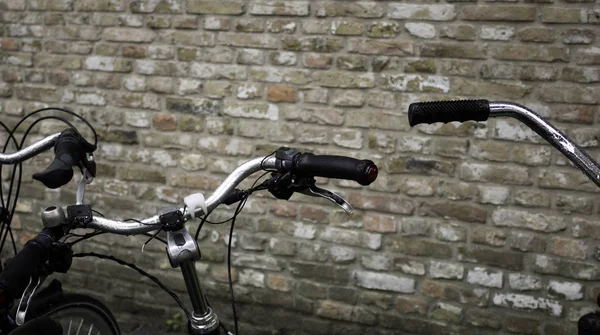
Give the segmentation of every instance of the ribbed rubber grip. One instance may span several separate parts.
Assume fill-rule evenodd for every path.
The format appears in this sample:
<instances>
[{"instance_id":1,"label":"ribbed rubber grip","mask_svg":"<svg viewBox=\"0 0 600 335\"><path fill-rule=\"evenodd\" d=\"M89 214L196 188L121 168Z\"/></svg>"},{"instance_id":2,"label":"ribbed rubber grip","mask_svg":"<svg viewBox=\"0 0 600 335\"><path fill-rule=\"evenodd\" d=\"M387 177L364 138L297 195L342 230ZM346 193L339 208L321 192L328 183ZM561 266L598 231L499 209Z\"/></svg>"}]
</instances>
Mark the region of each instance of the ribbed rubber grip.
<instances>
[{"instance_id":1,"label":"ribbed rubber grip","mask_svg":"<svg viewBox=\"0 0 600 335\"><path fill-rule=\"evenodd\" d=\"M487 120L490 112L489 100L456 100L452 101L440 101L412 103L409 107L408 115L410 127L418 124L425 123L429 124L439 122L446 123L456 121L460 122L471 121L483 121Z\"/></svg>"},{"instance_id":2,"label":"ribbed rubber grip","mask_svg":"<svg viewBox=\"0 0 600 335\"><path fill-rule=\"evenodd\" d=\"M55 157L52 163L43 171L32 175L33 179L40 181L47 187L51 189L56 189L68 183L73 178L73 167L79 163L85 153L82 142L76 135L69 131L65 131L58 139L54 148Z\"/></svg>"},{"instance_id":3,"label":"ribbed rubber grip","mask_svg":"<svg viewBox=\"0 0 600 335\"><path fill-rule=\"evenodd\" d=\"M58 238L54 231L46 228L34 238L28 241L20 252L11 260L0 274L0 305L21 296L28 284L30 276L38 271L40 266L48 259L50 250L53 242Z\"/></svg>"},{"instance_id":4,"label":"ribbed rubber grip","mask_svg":"<svg viewBox=\"0 0 600 335\"><path fill-rule=\"evenodd\" d=\"M351 180L355 181L364 186L369 185L377 178L378 172L377 166L371 160L360 160L349 157L329 155L316 155L307 153L298 155L294 162L294 172L300 175L310 176L314 176L330 178Z\"/></svg>"}]
</instances>

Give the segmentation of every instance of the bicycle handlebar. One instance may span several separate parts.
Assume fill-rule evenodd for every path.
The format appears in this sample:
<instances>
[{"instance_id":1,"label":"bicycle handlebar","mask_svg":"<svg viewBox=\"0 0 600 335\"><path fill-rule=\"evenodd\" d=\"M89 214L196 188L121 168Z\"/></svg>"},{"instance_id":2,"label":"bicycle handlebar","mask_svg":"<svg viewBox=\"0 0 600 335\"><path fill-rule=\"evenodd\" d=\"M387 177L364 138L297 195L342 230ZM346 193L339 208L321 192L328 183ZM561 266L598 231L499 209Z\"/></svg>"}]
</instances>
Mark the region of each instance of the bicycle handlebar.
<instances>
[{"instance_id":1,"label":"bicycle handlebar","mask_svg":"<svg viewBox=\"0 0 600 335\"><path fill-rule=\"evenodd\" d=\"M46 137L18 151L14 153L8 154L4 154L0 153L0 164L16 164L33 157L53 147L62 133L57 133Z\"/></svg>"},{"instance_id":2,"label":"bicycle handlebar","mask_svg":"<svg viewBox=\"0 0 600 335\"><path fill-rule=\"evenodd\" d=\"M508 102L480 100L457 100L452 101L422 102L414 103L409 106L409 124L413 126L421 123L448 122L456 121L461 122L472 120L477 121L484 121L491 117L514 117L525 124L557 149L587 175L594 183L600 187L600 166L574 143L561 132L530 109L520 105Z\"/></svg>"},{"instance_id":3,"label":"bicycle handlebar","mask_svg":"<svg viewBox=\"0 0 600 335\"><path fill-rule=\"evenodd\" d=\"M377 168L373 162L366 160L358 160L353 158L338 156L322 156L306 154L299 154L296 160L304 162L300 164L293 163L289 166L282 167L282 160L276 157L259 157L244 163L232 172L206 201L207 213L211 211L224 202L225 198L246 178L252 174L261 170L269 170L276 169L280 171L293 171L312 176L321 176L353 180L365 185L372 183L377 176ZM129 235L143 233L158 229L162 226L158 214L137 222L126 222L99 217L94 217L87 227L118 234ZM191 213L185 208L178 209L184 214L184 222L194 217L205 214L202 208L196 208L195 213ZM315 161L320 164L322 171L317 171L313 169ZM310 163L305 160L310 157Z\"/></svg>"},{"instance_id":4,"label":"bicycle handlebar","mask_svg":"<svg viewBox=\"0 0 600 335\"><path fill-rule=\"evenodd\" d=\"M221 204L228 194L247 177L256 172L265 169L276 169L276 157L261 158L261 157L249 161L243 164L232 172L206 201L207 208L207 212L211 211ZM158 229L162 227L158 215L153 216L136 222L127 222L99 217L93 217L92 221L86 225L87 227L101 230L107 232L124 235L130 235L144 233ZM179 209L184 215L184 220L187 221L197 216L205 214L201 208L197 208L193 214L183 208Z\"/></svg>"}]
</instances>

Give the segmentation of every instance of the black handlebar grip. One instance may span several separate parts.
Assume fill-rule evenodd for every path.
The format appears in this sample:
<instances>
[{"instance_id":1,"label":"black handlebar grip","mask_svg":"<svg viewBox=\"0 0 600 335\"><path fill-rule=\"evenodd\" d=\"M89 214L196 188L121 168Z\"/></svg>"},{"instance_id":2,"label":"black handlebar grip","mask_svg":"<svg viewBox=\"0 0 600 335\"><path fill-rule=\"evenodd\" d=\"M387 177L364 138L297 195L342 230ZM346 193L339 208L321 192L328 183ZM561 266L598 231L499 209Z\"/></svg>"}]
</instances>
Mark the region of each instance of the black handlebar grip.
<instances>
[{"instance_id":1,"label":"black handlebar grip","mask_svg":"<svg viewBox=\"0 0 600 335\"><path fill-rule=\"evenodd\" d=\"M353 180L364 186L368 185L376 180L378 173L378 168L371 160L360 160L349 157L328 155L316 155L307 153L298 155L294 162L294 172L300 175L314 176L341 179Z\"/></svg>"},{"instance_id":2,"label":"black handlebar grip","mask_svg":"<svg viewBox=\"0 0 600 335\"><path fill-rule=\"evenodd\" d=\"M28 285L31 275L37 272L42 264L46 262L49 256L50 250L53 242L57 239L57 235L50 229L44 229L41 233L26 243L23 248L6 266L0 273L0 304L4 304L20 297Z\"/></svg>"},{"instance_id":3,"label":"black handlebar grip","mask_svg":"<svg viewBox=\"0 0 600 335\"><path fill-rule=\"evenodd\" d=\"M47 187L51 189L56 189L68 183L72 178L74 173L72 168L75 166L82 160L84 153L83 145L80 138L70 131L66 131L59 137L54 147L55 158L51 164L43 171L32 175L33 179L40 181Z\"/></svg>"},{"instance_id":4,"label":"black handlebar grip","mask_svg":"<svg viewBox=\"0 0 600 335\"><path fill-rule=\"evenodd\" d=\"M418 124L425 123L429 124L438 122L442 122L446 123L454 121L462 122L469 121L487 121L490 111L489 100L454 100L452 101L440 101L412 103L409 107L408 114L409 122L410 126L414 126Z\"/></svg>"}]
</instances>

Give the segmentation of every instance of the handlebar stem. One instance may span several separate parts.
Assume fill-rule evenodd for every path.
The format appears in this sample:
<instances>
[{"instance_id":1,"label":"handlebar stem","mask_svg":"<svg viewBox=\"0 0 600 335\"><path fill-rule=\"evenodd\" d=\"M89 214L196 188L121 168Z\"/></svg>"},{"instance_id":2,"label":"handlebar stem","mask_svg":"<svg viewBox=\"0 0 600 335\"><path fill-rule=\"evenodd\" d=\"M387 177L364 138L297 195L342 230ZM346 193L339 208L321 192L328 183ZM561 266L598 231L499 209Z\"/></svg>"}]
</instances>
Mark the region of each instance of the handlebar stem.
<instances>
[{"instance_id":1,"label":"handlebar stem","mask_svg":"<svg viewBox=\"0 0 600 335\"><path fill-rule=\"evenodd\" d=\"M563 154L586 174L596 185L600 186L600 166L574 143L570 140L561 132L532 111L525 107L517 104L497 101L499 102L490 102L490 112L489 117L502 117L507 116L515 118L522 122L551 144Z\"/></svg>"}]
</instances>

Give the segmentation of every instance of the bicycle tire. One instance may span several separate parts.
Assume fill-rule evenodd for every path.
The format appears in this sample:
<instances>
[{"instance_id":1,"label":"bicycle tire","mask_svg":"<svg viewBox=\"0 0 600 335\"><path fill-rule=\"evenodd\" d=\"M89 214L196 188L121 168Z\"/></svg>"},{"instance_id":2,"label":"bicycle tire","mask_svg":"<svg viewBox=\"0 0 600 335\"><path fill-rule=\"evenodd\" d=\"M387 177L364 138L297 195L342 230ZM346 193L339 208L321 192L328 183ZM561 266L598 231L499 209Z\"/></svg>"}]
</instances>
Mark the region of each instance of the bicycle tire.
<instances>
[{"instance_id":1,"label":"bicycle tire","mask_svg":"<svg viewBox=\"0 0 600 335\"><path fill-rule=\"evenodd\" d=\"M78 335L90 333L94 335L120 335L121 333L117 322L114 316L106 306L98 300L89 296L78 294L61 294L51 296L38 302L37 308L28 312L27 319L32 319L37 317L46 316L60 323L63 328L63 335Z\"/></svg>"}]
</instances>

